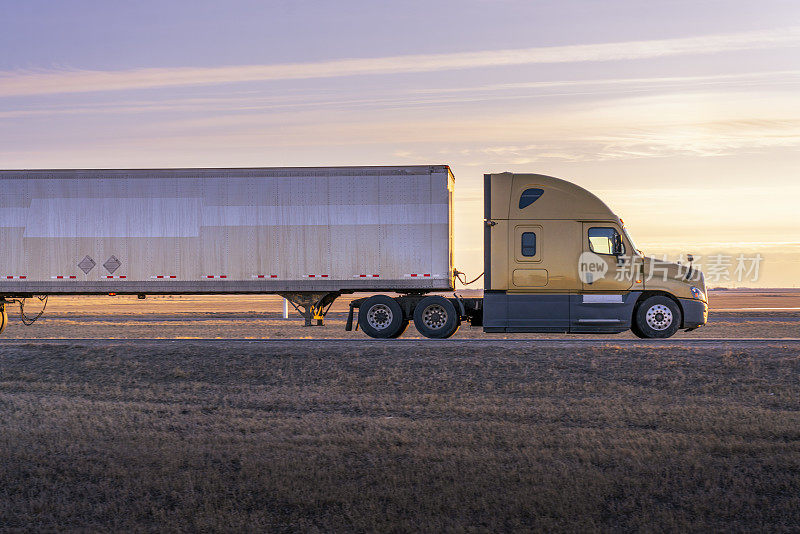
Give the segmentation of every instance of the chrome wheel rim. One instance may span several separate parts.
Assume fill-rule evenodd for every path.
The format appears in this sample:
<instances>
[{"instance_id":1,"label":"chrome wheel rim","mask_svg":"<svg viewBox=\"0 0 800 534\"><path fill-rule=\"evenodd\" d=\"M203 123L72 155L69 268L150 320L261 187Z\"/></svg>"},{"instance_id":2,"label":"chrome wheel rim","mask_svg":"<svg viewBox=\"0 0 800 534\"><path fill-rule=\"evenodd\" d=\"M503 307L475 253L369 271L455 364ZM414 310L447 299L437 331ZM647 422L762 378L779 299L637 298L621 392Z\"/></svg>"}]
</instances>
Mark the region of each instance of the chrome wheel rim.
<instances>
[{"instance_id":1,"label":"chrome wheel rim","mask_svg":"<svg viewBox=\"0 0 800 534\"><path fill-rule=\"evenodd\" d=\"M393 319L393 314L391 308L384 304L376 304L369 308L367 315L367 320L369 325L376 330L382 330L388 328Z\"/></svg>"},{"instance_id":2,"label":"chrome wheel rim","mask_svg":"<svg viewBox=\"0 0 800 534\"><path fill-rule=\"evenodd\" d=\"M429 330L437 330L443 328L447 321L447 312L444 307L438 304L432 304L425 308L422 315L422 322Z\"/></svg>"},{"instance_id":3,"label":"chrome wheel rim","mask_svg":"<svg viewBox=\"0 0 800 534\"><path fill-rule=\"evenodd\" d=\"M649 308L646 314L646 321L649 327L658 331L662 331L668 328L673 323L673 315L671 310L666 305L658 304Z\"/></svg>"}]
</instances>

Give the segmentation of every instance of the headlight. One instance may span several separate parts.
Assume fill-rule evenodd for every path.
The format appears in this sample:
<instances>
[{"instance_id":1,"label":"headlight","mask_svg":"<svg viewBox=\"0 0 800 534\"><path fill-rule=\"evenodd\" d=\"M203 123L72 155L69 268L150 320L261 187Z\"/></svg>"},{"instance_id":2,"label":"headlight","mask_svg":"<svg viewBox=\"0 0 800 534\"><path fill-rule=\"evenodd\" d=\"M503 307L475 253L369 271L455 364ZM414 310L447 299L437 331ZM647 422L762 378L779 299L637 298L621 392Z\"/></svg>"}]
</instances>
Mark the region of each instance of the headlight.
<instances>
[{"instance_id":1,"label":"headlight","mask_svg":"<svg viewBox=\"0 0 800 534\"><path fill-rule=\"evenodd\" d=\"M691 292L694 298L705 302L706 301L706 297L703 291L696 287L692 286L691 288Z\"/></svg>"}]
</instances>

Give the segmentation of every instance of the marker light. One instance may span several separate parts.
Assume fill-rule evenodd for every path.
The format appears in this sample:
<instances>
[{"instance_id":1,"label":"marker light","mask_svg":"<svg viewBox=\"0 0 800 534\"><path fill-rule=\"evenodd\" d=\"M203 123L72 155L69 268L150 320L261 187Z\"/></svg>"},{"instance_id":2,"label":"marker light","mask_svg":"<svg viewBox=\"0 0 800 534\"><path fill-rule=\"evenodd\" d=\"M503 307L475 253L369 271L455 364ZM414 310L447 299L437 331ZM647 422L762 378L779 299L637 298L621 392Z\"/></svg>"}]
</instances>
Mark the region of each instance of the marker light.
<instances>
[{"instance_id":1,"label":"marker light","mask_svg":"<svg viewBox=\"0 0 800 534\"><path fill-rule=\"evenodd\" d=\"M691 292L694 298L705 302L706 301L706 297L704 293L699 288L692 286L691 288Z\"/></svg>"}]
</instances>

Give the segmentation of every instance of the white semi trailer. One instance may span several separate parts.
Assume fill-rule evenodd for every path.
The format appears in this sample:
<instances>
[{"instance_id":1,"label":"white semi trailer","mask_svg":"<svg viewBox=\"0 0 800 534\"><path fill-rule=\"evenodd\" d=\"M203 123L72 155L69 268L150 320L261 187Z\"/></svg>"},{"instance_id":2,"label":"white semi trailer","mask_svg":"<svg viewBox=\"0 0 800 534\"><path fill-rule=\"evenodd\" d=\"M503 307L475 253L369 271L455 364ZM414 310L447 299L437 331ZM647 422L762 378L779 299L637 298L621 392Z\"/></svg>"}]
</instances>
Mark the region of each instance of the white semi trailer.
<instances>
[{"instance_id":1,"label":"white semi trailer","mask_svg":"<svg viewBox=\"0 0 800 534\"><path fill-rule=\"evenodd\" d=\"M634 264L636 253L620 221L600 200L572 183L540 175L486 174L485 247L486 290L484 299L428 294L454 291L458 273L453 266L453 174L447 165L421 166L289 168L41 170L0 170L0 332L7 322L6 305L39 295L166 294L279 294L291 302L309 325L321 325L332 302L344 293L367 292L379 294L352 302L347 328L351 329L358 309L357 326L373 338L399 337L412 319L420 333L437 339L452 336L463 319L490 332L618 332L630 328L644 337L666 337L679 328L694 328L706 322L705 286L679 277L648 291L643 281L626 285L580 284L579 257L583 251L585 217L603 226L615 262L623 261L626 251ZM593 247L591 231L585 246Z\"/></svg>"}]
</instances>

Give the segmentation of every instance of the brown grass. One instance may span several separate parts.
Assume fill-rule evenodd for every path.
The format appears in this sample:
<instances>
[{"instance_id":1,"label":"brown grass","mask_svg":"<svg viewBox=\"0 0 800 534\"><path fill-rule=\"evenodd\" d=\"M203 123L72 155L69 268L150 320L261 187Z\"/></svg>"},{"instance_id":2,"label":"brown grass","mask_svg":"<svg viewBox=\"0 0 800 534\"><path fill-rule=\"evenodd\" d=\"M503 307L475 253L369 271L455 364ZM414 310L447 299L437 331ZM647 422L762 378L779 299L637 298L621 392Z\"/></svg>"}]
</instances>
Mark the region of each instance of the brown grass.
<instances>
[{"instance_id":1,"label":"brown grass","mask_svg":"<svg viewBox=\"0 0 800 534\"><path fill-rule=\"evenodd\" d=\"M104 530L455 531L561 530L570 531L661 530L790 531L800 525L800 398L797 393L800 350L777 345L748 348L646 348L501 345L488 340L484 346L462 343L293 343L217 345L206 343L0 345L0 528L8 530Z\"/></svg>"}]
</instances>

